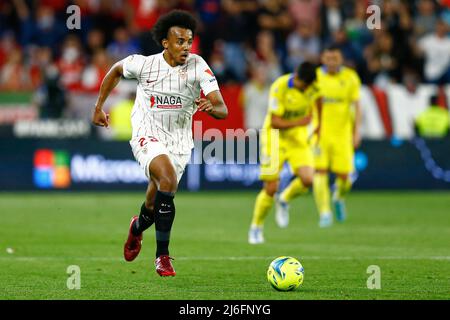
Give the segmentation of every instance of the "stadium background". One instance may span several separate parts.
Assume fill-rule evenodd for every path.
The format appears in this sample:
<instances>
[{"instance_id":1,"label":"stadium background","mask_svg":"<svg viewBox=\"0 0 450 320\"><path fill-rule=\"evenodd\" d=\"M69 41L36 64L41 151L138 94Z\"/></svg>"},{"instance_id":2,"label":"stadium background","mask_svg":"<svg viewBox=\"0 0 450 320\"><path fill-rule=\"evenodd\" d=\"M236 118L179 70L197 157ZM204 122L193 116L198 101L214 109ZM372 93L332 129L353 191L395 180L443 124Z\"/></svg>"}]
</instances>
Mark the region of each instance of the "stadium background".
<instances>
[{"instance_id":1,"label":"stadium background","mask_svg":"<svg viewBox=\"0 0 450 320\"><path fill-rule=\"evenodd\" d=\"M448 0L387 1L317 0L164 0L82 0L78 1L26 0L0 0L0 192L0 299L384 299L448 299L449 277L449 235L450 140L446 126L450 98L448 34L450 20L450 4ZM318 61L320 49L335 41L342 48L348 65L357 69L362 79L363 142L355 158L356 169L354 191L348 197L349 220L326 230L318 229L316 209L311 195L293 202L290 227L281 231L270 218L265 225L267 245L255 247L247 244L247 232L258 187L258 166L254 164L189 164L177 195L177 215L170 244L178 276L169 280L156 277L152 268L154 232L149 231L140 257L132 265L123 261L122 250L130 217L140 207L146 182L133 157L128 142L129 128L128 117L136 83L123 81L104 105L113 118L110 130L91 126L92 111L101 80L112 63L132 53L151 54L159 51L151 39L149 30L158 17L173 8L182 8L193 12L201 22L193 50L205 57L219 80L222 92L230 111L230 118L220 123L198 114L199 138L211 128L225 135L227 129L258 128L265 113L267 91L273 79L303 60ZM271 260L282 254L299 258L306 270L305 282L300 291L286 295L273 291L265 280L265 272ZM416 128L416 119L429 109L433 99L441 118L431 121L431 129L442 126L438 136L433 138ZM382 273L382 290L368 290L366 268L372 265L380 266ZM381 5L381 29L368 30L366 8L371 4ZM81 29L68 30L66 22L73 12L67 13L65 8L74 4L81 8ZM69 290L67 267L73 265L81 267L81 290ZM211 142L197 139L193 158L198 159ZM287 168L283 174L284 183L291 178Z\"/></svg>"},{"instance_id":2,"label":"stadium background","mask_svg":"<svg viewBox=\"0 0 450 320\"><path fill-rule=\"evenodd\" d=\"M260 129L265 111L265 101L270 83L279 75L292 71L299 62L306 60L318 62L320 50L330 43L337 43L344 52L346 64L357 69L364 83L362 94L363 120L362 133L364 142L355 158L358 179L354 189L448 189L450 185L450 159L448 134L431 141L418 137L415 127L415 119L430 106L431 96L437 96L437 105L448 111L450 97L448 52L440 52L437 58L423 50L423 39L435 35L439 19L450 24L450 10L448 1L410 1L292 0L243 1L231 0L177 1L135 0L35 1L0 1L0 145L1 151L0 190L69 189L124 189L142 189L145 180L138 172L128 145L129 127L127 119L133 97L134 82L122 82L104 106L114 119L110 130L92 127L90 123L91 113L101 81L112 63L134 53L149 55L160 51L151 38L149 30L158 16L174 8L181 8L194 12L200 23L193 51L205 57L219 80L226 101L230 109L230 118L223 122L212 121L203 115L197 115L195 119L201 122L202 133L211 128L218 128L224 135L227 129ZM257 165L206 165L190 165L180 187L192 190L217 189L242 189L259 187ZM369 4L381 4L381 29L369 30L365 24L370 15L366 10ZM81 10L81 28L69 30L65 24L73 12L66 12L67 6L77 4ZM430 75L427 68L436 61L431 59L447 62L439 76ZM449 41L448 34L441 42Z\"/></svg>"}]
</instances>

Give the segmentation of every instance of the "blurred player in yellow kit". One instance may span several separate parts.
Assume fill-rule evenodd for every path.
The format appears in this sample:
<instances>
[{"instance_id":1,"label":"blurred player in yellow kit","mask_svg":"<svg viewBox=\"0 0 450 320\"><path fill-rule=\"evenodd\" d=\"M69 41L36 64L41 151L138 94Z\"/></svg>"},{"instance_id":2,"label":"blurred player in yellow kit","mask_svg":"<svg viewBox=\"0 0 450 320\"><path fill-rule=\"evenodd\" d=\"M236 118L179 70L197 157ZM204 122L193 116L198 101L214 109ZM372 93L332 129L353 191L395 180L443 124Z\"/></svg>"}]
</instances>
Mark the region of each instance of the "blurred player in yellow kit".
<instances>
[{"instance_id":1,"label":"blurred player in yellow kit","mask_svg":"<svg viewBox=\"0 0 450 320\"><path fill-rule=\"evenodd\" d=\"M319 139L315 153L314 198L320 215L320 227L326 227L332 225L332 218L330 204L329 171L335 174L335 189L332 197L337 221L343 222L346 217L345 198L352 186L350 175L354 170L354 150L360 146L361 140L360 132L361 118L360 95L361 81L357 73L352 69L343 66L343 56L339 47L331 46L323 52L322 60L323 66L318 69L317 79L323 92L323 104L321 112L321 125L319 133Z\"/></svg>"},{"instance_id":2,"label":"blurred player in yellow kit","mask_svg":"<svg viewBox=\"0 0 450 320\"><path fill-rule=\"evenodd\" d=\"M317 69L317 82L322 94L323 102L316 115L321 118L314 121L320 121L320 127L317 133L314 150L315 169L314 180L314 195L320 218L319 227L326 227L331 226L333 222L331 207L329 180L329 172L335 173L335 189L332 197L337 221L343 222L346 218L345 197L350 190L352 185L350 175L354 170L354 150L359 147L361 140L360 134L361 110L359 102L361 82L359 77L355 71L343 66L343 58L342 53L338 47L332 46L324 50L322 57L322 66ZM286 209L296 191L292 189L289 193L283 192L279 199L277 216L282 216L277 221L287 221L289 213ZM287 225L278 223L281 228Z\"/></svg>"},{"instance_id":3,"label":"blurred player in yellow kit","mask_svg":"<svg viewBox=\"0 0 450 320\"><path fill-rule=\"evenodd\" d=\"M260 137L260 151L261 173L260 178L264 183L263 189L257 197L254 209L251 225L248 236L249 244L259 244L264 242L263 229L265 219L275 201L274 197L278 190L280 171L287 160L297 178L296 190L298 194L306 193L313 183L314 171L314 162L312 150L308 140L308 127L312 119L313 106L319 100L319 89L314 85L317 74L315 65L305 62L298 67L295 74L284 75L276 80L271 87L268 110L263 128Z\"/></svg>"}]
</instances>

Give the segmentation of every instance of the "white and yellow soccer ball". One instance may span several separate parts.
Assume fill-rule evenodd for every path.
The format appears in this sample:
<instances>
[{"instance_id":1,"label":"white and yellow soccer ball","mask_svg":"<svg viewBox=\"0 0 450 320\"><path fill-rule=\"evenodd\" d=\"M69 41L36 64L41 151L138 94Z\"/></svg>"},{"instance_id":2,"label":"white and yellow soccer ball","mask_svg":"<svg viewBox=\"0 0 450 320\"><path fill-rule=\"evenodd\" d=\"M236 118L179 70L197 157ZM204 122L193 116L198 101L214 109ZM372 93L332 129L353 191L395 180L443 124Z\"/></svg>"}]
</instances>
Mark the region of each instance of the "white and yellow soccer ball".
<instances>
[{"instance_id":1,"label":"white and yellow soccer ball","mask_svg":"<svg viewBox=\"0 0 450 320\"><path fill-rule=\"evenodd\" d=\"M281 256L272 261L267 271L267 278L269 282L273 288L279 291L291 291L296 289L303 283L304 277L304 269L301 263L296 259L292 257L286 256Z\"/></svg>"}]
</instances>

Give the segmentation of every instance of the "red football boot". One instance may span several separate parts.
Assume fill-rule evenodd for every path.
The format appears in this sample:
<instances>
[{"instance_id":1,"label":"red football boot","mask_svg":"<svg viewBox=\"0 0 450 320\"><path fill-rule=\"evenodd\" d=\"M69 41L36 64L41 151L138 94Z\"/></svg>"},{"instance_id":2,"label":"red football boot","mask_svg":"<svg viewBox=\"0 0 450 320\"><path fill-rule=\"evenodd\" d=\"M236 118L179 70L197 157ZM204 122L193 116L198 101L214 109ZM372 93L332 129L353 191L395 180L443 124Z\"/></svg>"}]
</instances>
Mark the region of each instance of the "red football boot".
<instances>
[{"instance_id":1,"label":"red football boot","mask_svg":"<svg viewBox=\"0 0 450 320\"><path fill-rule=\"evenodd\" d=\"M129 231L128 238L124 246L124 257L126 261L133 261L138 255L141 249L141 243L143 237L141 233L139 236L134 236L132 232L132 227L134 223L138 218L138 216L134 216L131 220Z\"/></svg>"},{"instance_id":2,"label":"red football boot","mask_svg":"<svg viewBox=\"0 0 450 320\"><path fill-rule=\"evenodd\" d=\"M162 255L156 259L155 262L156 272L161 276L175 276L176 274L171 262L171 260L175 260L167 255Z\"/></svg>"}]
</instances>

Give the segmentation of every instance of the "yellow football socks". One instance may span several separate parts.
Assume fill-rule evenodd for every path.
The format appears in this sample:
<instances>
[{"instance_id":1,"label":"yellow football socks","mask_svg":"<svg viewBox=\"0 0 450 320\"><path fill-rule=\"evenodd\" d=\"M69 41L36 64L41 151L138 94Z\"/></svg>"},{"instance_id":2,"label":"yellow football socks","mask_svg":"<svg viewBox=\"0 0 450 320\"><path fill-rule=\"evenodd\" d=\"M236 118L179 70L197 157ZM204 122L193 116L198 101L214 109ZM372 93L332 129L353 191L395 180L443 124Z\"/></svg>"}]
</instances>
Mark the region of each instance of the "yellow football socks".
<instances>
[{"instance_id":1,"label":"yellow football socks","mask_svg":"<svg viewBox=\"0 0 450 320\"><path fill-rule=\"evenodd\" d=\"M313 192L316 204L318 210L320 215L327 214L331 213L330 198L329 179L328 174L317 174L317 172L314 176L313 186Z\"/></svg>"},{"instance_id":2,"label":"yellow football socks","mask_svg":"<svg viewBox=\"0 0 450 320\"><path fill-rule=\"evenodd\" d=\"M274 201L274 198L268 195L265 190L262 190L257 197L256 200L253 216L252 222L252 226L258 227L262 227L264 224L265 219L273 205Z\"/></svg>"},{"instance_id":3,"label":"yellow football socks","mask_svg":"<svg viewBox=\"0 0 450 320\"><path fill-rule=\"evenodd\" d=\"M351 189L352 185L350 178L346 179L345 180L338 177L336 179L336 191L334 197L335 200L344 200L345 197Z\"/></svg>"},{"instance_id":4,"label":"yellow football socks","mask_svg":"<svg viewBox=\"0 0 450 320\"><path fill-rule=\"evenodd\" d=\"M280 197L281 201L285 202L289 202L296 197L300 195L306 194L308 192L308 188L305 187L302 182L300 178L299 179L298 177L293 180L285 190L281 193Z\"/></svg>"}]
</instances>

